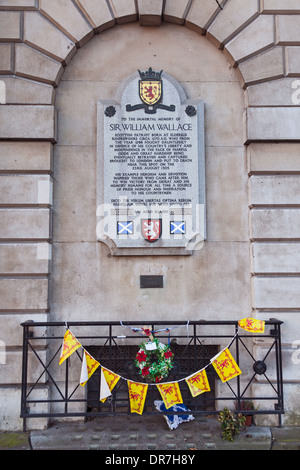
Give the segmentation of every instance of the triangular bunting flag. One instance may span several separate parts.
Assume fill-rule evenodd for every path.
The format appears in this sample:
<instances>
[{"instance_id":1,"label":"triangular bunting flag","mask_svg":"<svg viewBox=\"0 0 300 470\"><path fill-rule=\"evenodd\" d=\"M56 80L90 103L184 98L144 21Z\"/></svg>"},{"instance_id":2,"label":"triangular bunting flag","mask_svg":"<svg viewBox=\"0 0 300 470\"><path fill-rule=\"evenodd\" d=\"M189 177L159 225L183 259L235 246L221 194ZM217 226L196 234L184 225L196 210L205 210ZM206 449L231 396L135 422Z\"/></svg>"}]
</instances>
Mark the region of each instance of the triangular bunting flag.
<instances>
[{"instance_id":1,"label":"triangular bunting flag","mask_svg":"<svg viewBox=\"0 0 300 470\"><path fill-rule=\"evenodd\" d=\"M104 375L103 369L101 366L101 370L100 389L100 400L103 401L110 396L111 396L111 392Z\"/></svg>"},{"instance_id":2,"label":"triangular bunting flag","mask_svg":"<svg viewBox=\"0 0 300 470\"><path fill-rule=\"evenodd\" d=\"M103 368L102 368L105 379L110 390L112 392L113 389L121 377L118 375L107 369ZM102 402L106 402L105 401L107 397L99 400Z\"/></svg>"},{"instance_id":3,"label":"triangular bunting flag","mask_svg":"<svg viewBox=\"0 0 300 470\"><path fill-rule=\"evenodd\" d=\"M247 331L257 333L264 333L265 326L265 322L264 321L252 318L244 318L246 319L239 320L238 324L240 328L241 328Z\"/></svg>"},{"instance_id":4,"label":"triangular bunting flag","mask_svg":"<svg viewBox=\"0 0 300 470\"><path fill-rule=\"evenodd\" d=\"M177 382L173 382L175 383L168 383L156 384L159 391L164 402L166 409L168 409L174 405L183 403L181 394L179 386Z\"/></svg>"},{"instance_id":5,"label":"triangular bunting flag","mask_svg":"<svg viewBox=\"0 0 300 470\"><path fill-rule=\"evenodd\" d=\"M130 405L131 413L137 413L141 415L142 415L146 398L148 387L148 385L143 383L138 383L132 382L128 380L127 382L128 386L129 397L130 401Z\"/></svg>"},{"instance_id":6,"label":"triangular bunting flag","mask_svg":"<svg viewBox=\"0 0 300 470\"><path fill-rule=\"evenodd\" d=\"M94 359L85 349L84 352L82 360L82 365L81 372L80 385L84 386L88 380L99 366L99 362Z\"/></svg>"},{"instance_id":7,"label":"triangular bunting flag","mask_svg":"<svg viewBox=\"0 0 300 470\"><path fill-rule=\"evenodd\" d=\"M74 352L78 349L81 345L76 338L70 331L71 330L67 330L65 333L62 346L59 364L60 365Z\"/></svg>"},{"instance_id":8,"label":"triangular bunting flag","mask_svg":"<svg viewBox=\"0 0 300 470\"><path fill-rule=\"evenodd\" d=\"M238 366L230 352L228 348L227 348L216 356L210 360L223 383L241 374L241 371Z\"/></svg>"},{"instance_id":9,"label":"triangular bunting flag","mask_svg":"<svg viewBox=\"0 0 300 470\"><path fill-rule=\"evenodd\" d=\"M187 383L191 393L193 397L195 397L205 392L206 392L210 391L210 387L205 369L199 371L193 375L188 377L185 379Z\"/></svg>"}]
</instances>

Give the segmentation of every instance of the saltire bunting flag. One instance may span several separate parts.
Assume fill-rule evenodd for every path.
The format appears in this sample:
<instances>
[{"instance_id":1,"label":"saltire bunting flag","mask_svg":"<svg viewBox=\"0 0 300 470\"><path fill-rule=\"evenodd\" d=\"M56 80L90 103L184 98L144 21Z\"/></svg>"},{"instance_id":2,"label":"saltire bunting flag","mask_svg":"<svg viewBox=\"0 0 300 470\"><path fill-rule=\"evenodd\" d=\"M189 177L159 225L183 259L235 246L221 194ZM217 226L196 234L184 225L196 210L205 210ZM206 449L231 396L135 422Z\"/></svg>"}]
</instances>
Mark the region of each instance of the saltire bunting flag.
<instances>
[{"instance_id":1,"label":"saltire bunting flag","mask_svg":"<svg viewBox=\"0 0 300 470\"><path fill-rule=\"evenodd\" d=\"M143 383L137 383L127 380L130 403L131 414L132 413L137 413L141 415L143 412L145 402L148 388L148 385Z\"/></svg>"},{"instance_id":2,"label":"saltire bunting flag","mask_svg":"<svg viewBox=\"0 0 300 470\"><path fill-rule=\"evenodd\" d=\"M168 383L156 384L165 405L166 409L168 409L173 406L177 404L182 404L183 402L179 386L177 382L172 383Z\"/></svg>"},{"instance_id":3,"label":"saltire bunting flag","mask_svg":"<svg viewBox=\"0 0 300 470\"><path fill-rule=\"evenodd\" d=\"M98 367L99 367L100 363L93 358L85 349L84 351L82 361L81 375L80 380L80 386L84 386L89 379L93 374Z\"/></svg>"},{"instance_id":4,"label":"saltire bunting flag","mask_svg":"<svg viewBox=\"0 0 300 470\"><path fill-rule=\"evenodd\" d=\"M246 319L239 320L238 323L239 327L247 331L255 333L264 333L265 326L265 322L264 321L252 318L244 318Z\"/></svg>"},{"instance_id":5,"label":"saltire bunting flag","mask_svg":"<svg viewBox=\"0 0 300 470\"><path fill-rule=\"evenodd\" d=\"M227 348L210 360L213 366L223 383L228 381L233 378L241 374L241 371L238 366L230 352L228 348Z\"/></svg>"},{"instance_id":6,"label":"saltire bunting flag","mask_svg":"<svg viewBox=\"0 0 300 470\"><path fill-rule=\"evenodd\" d=\"M100 400L103 401L110 396L111 396L111 392L104 375L103 369L101 366L101 370L100 387Z\"/></svg>"},{"instance_id":7,"label":"saltire bunting flag","mask_svg":"<svg viewBox=\"0 0 300 470\"><path fill-rule=\"evenodd\" d=\"M107 369L103 368L102 368L105 379L110 390L112 392L113 389L121 377L118 375ZM102 398L102 400L100 396L100 401L103 402L105 402L106 398Z\"/></svg>"},{"instance_id":8,"label":"saltire bunting flag","mask_svg":"<svg viewBox=\"0 0 300 470\"><path fill-rule=\"evenodd\" d=\"M187 383L191 393L193 397L195 397L205 392L211 391L210 387L205 369L203 369L190 376L185 379Z\"/></svg>"},{"instance_id":9,"label":"saltire bunting flag","mask_svg":"<svg viewBox=\"0 0 300 470\"><path fill-rule=\"evenodd\" d=\"M65 333L62 346L59 364L60 365L74 352L78 349L81 345L76 338L70 331L71 330L67 330Z\"/></svg>"}]
</instances>

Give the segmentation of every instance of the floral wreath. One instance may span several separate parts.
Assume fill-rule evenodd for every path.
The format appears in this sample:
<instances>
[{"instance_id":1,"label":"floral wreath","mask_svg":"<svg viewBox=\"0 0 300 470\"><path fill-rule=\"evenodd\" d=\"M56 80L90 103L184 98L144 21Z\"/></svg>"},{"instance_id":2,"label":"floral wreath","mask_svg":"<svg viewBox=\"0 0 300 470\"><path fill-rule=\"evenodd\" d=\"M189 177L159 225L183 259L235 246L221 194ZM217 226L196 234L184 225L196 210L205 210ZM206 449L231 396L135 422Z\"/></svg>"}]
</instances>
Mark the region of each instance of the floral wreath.
<instances>
[{"instance_id":1,"label":"floral wreath","mask_svg":"<svg viewBox=\"0 0 300 470\"><path fill-rule=\"evenodd\" d=\"M144 333L149 337L149 341L142 342L135 358L135 365L140 369L139 374L143 377L157 383L169 375L169 371L173 368L174 355L169 347L159 342L158 339L153 337L149 329L143 329ZM151 343L151 349L148 347Z\"/></svg>"}]
</instances>

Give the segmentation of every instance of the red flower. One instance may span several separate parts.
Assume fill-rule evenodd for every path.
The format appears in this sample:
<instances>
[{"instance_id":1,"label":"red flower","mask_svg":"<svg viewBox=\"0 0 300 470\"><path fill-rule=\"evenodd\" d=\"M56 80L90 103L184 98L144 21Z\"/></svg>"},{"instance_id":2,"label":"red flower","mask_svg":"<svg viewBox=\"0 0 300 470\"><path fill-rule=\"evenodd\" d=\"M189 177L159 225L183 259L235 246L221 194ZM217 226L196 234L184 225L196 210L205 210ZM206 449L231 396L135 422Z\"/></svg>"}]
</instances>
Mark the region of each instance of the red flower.
<instances>
[{"instance_id":1,"label":"red flower","mask_svg":"<svg viewBox=\"0 0 300 470\"><path fill-rule=\"evenodd\" d=\"M149 367L144 367L141 372L142 372L142 376L146 376L150 374L149 369Z\"/></svg>"},{"instance_id":2,"label":"red flower","mask_svg":"<svg viewBox=\"0 0 300 470\"><path fill-rule=\"evenodd\" d=\"M171 350L169 350L164 353L165 358L169 358L173 356L173 352L172 354Z\"/></svg>"},{"instance_id":3,"label":"red flower","mask_svg":"<svg viewBox=\"0 0 300 470\"><path fill-rule=\"evenodd\" d=\"M142 328L142 329L147 336L150 336L151 334L151 330L150 329L146 329Z\"/></svg>"},{"instance_id":4,"label":"red flower","mask_svg":"<svg viewBox=\"0 0 300 470\"><path fill-rule=\"evenodd\" d=\"M156 383L159 383L161 379L161 377L156 377L155 380Z\"/></svg>"},{"instance_id":5,"label":"red flower","mask_svg":"<svg viewBox=\"0 0 300 470\"><path fill-rule=\"evenodd\" d=\"M139 363L144 362L146 361L147 357L147 356L143 350L139 352L138 351L136 358L139 362Z\"/></svg>"}]
</instances>

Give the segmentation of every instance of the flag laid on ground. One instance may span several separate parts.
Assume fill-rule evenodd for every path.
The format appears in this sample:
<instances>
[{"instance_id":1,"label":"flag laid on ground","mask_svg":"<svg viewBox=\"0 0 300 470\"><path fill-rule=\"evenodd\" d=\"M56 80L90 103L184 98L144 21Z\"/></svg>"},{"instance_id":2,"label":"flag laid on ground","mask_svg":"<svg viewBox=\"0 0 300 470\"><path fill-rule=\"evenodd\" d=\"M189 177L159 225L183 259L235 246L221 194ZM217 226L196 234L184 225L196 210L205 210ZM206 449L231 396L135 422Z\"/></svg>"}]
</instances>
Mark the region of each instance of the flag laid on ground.
<instances>
[{"instance_id":1,"label":"flag laid on ground","mask_svg":"<svg viewBox=\"0 0 300 470\"><path fill-rule=\"evenodd\" d=\"M191 393L193 397L195 397L205 392L206 392L210 391L210 387L205 369L203 369L185 379L187 383Z\"/></svg>"},{"instance_id":2,"label":"flag laid on ground","mask_svg":"<svg viewBox=\"0 0 300 470\"><path fill-rule=\"evenodd\" d=\"M67 330L65 333L62 346L59 364L60 365L74 352L78 349L81 345L76 338L70 331L71 330Z\"/></svg>"},{"instance_id":3,"label":"flag laid on ground","mask_svg":"<svg viewBox=\"0 0 300 470\"><path fill-rule=\"evenodd\" d=\"M175 383L168 383L156 384L159 391L164 402L166 409L167 409L177 404L179 404L183 403L183 402L179 386L177 382L173 382Z\"/></svg>"},{"instance_id":4,"label":"flag laid on ground","mask_svg":"<svg viewBox=\"0 0 300 470\"><path fill-rule=\"evenodd\" d=\"M98 361L96 361L85 349L83 355L82 360L82 364L80 381L80 385L84 386L89 379L100 365Z\"/></svg>"},{"instance_id":5,"label":"flag laid on ground","mask_svg":"<svg viewBox=\"0 0 300 470\"><path fill-rule=\"evenodd\" d=\"M241 374L241 371L238 366L230 352L228 348L227 348L210 360L213 366L223 383Z\"/></svg>"},{"instance_id":6,"label":"flag laid on ground","mask_svg":"<svg viewBox=\"0 0 300 470\"><path fill-rule=\"evenodd\" d=\"M118 375L109 370L102 367L102 369L105 379L110 391L111 392L121 377ZM100 395L100 401L104 403L107 397L103 398L102 399Z\"/></svg>"},{"instance_id":7,"label":"flag laid on ground","mask_svg":"<svg viewBox=\"0 0 300 470\"><path fill-rule=\"evenodd\" d=\"M239 327L247 331L257 333L264 333L265 326L265 322L264 321L252 318L244 318L246 319L239 320L238 325L239 323Z\"/></svg>"},{"instance_id":8,"label":"flag laid on ground","mask_svg":"<svg viewBox=\"0 0 300 470\"><path fill-rule=\"evenodd\" d=\"M129 396L131 413L137 413L141 415L143 412L145 402L148 388L148 385L143 383L137 383L127 380Z\"/></svg>"}]
</instances>

